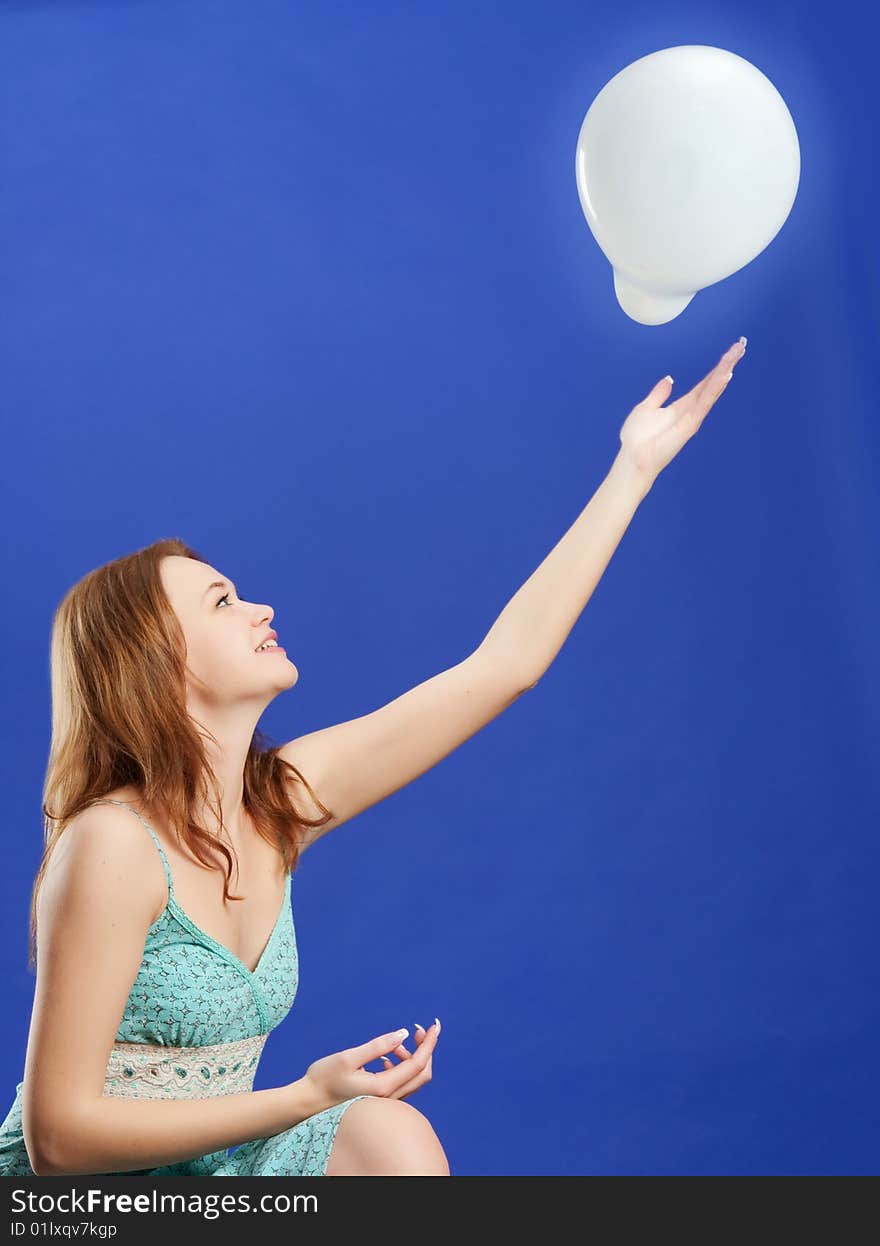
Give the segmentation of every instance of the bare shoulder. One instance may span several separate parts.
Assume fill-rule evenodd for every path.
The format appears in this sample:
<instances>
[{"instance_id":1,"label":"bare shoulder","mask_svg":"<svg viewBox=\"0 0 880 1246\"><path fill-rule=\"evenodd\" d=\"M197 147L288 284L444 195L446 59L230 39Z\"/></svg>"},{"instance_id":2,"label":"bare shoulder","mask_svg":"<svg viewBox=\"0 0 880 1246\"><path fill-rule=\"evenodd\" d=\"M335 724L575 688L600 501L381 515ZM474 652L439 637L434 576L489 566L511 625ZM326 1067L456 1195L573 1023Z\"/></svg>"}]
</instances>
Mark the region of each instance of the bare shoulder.
<instances>
[{"instance_id":1,"label":"bare shoulder","mask_svg":"<svg viewBox=\"0 0 880 1246\"><path fill-rule=\"evenodd\" d=\"M107 1060L142 960L147 933L164 887L164 871L149 833L130 810L112 805L94 805L78 813L65 827L52 854L38 896L37 929L37 977L24 1074L23 1115L25 1142L32 1166L39 1175L65 1170L68 1156L75 1152L79 1115L102 1096Z\"/></svg>"},{"instance_id":2,"label":"bare shoulder","mask_svg":"<svg viewBox=\"0 0 880 1246\"><path fill-rule=\"evenodd\" d=\"M149 832L132 810L115 805L102 803L87 806L66 825L49 859L44 882L38 896L38 921L42 921L45 912L51 921L51 912L57 905L80 899L80 891L89 896L109 887L122 888L136 921L147 915L147 925L163 910L167 896L167 886L161 860Z\"/></svg>"},{"instance_id":3,"label":"bare shoulder","mask_svg":"<svg viewBox=\"0 0 880 1246\"><path fill-rule=\"evenodd\" d=\"M312 792L321 800L321 792L325 785L322 761L327 764L319 746L314 743L319 733L314 734L290 740L278 748L277 753L280 758L294 767L300 777L295 779L291 775L286 785L287 795L297 819L313 821L324 816L325 810L320 808L313 797ZM303 825L299 832L300 851L304 852L318 838L341 823L331 808L329 821L317 827Z\"/></svg>"}]
</instances>

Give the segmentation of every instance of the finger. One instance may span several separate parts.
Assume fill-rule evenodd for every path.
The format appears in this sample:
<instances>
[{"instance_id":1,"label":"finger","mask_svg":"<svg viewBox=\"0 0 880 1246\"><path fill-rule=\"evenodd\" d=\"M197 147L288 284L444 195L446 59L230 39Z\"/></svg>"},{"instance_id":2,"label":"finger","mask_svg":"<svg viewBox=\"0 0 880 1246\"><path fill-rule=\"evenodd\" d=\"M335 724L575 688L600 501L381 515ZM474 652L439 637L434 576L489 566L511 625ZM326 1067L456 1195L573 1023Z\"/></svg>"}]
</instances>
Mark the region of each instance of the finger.
<instances>
[{"instance_id":1,"label":"finger","mask_svg":"<svg viewBox=\"0 0 880 1246\"><path fill-rule=\"evenodd\" d=\"M415 1040L418 1048L424 1041L428 1033L420 1023L414 1023L416 1031ZM402 1044L393 1049L393 1053L403 1059L411 1058L413 1054ZM436 1045L436 1037L439 1032L439 1019L435 1019L435 1024L430 1031L434 1034L434 1045ZM394 1067L393 1062L385 1054L380 1057L387 1065Z\"/></svg>"},{"instance_id":2,"label":"finger","mask_svg":"<svg viewBox=\"0 0 880 1246\"><path fill-rule=\"evenodd\" d=\"M433 1049L423 1069L417 1071L414 1076L395 1091L393 1097L404 1098L410 1095L432 1078ZM437 1031L434 1030L434 1046L436 1046L436 1039Z\"/></svg>"},{"instance_id":3,"label":"finger","mask_svg":"<svg viewBox=\"0 0 880 1246\"><path fill-rule=\"evenodd\" d=\"M671 391L673 383L673 378L669 374L657 382L642 402L642 406L658 408L665 402Z\"/></svg>"},{"instance_id":4,"label":"finger","mask_svg":"<svg viewBox=\"0 0 880 1246\"><path fill-rule=\"evenodd\" d=\"M727 355L719 364L702 387L696 401L697 414L696 425L698 428L708 412L726 388L732 378L735 365L742 354L733 356Z\"/></svg>"},{"instance_id":5,"label":"finger","mask_svg":"<svg viewBox=\"0 0 880 1246\"><path fill-rule=\"evenodd\" d=\"M416 1044L417 1048L422 1044L426 1037L427 1032L423 1026L419 1023L414 1023L415 1029L414 1040ZM405 1047L403 1051L407 1057L411 1054Z\"/></svg>"},{"instance_id":6,"label":"finger","mask_svg":"<svg viewBox=\"0 0 880 1246\"><path fill-rule=\"evenodd\" d=\"M729 374L744 355L747 339L741 336L722 356L716 365L692 389L677 400L677 404L688 404L705 396L706 388ZM674 382L672 376L666 375L656 384L643 401L641 405L659 408L669 398Z\"/></svg>"},{"instance_id":7,"label":"finger","mask_svg":"<svg viewBox=\"0 0 880 1246\"><path fill-rule=\"evenodd\" d=\"M658 461L668 463L699 430L707 415L726 388L732 376L732 370L722 374L714 374L704 383L700 395L672 405L667 409L675 414L675 419L669 426L657 434L653 441L653 449Z\"/></svg>"},{"instance_id":8,"label":"finger","mask_svg":"<svg viewBox=\"0 0 880 1246\"><path fill-rule=\"evenodd\" d=\"M415 1027L415 1041L418 1048L424 1040L427 1032L423 1026L418 1023L414 1023ZM394 1049L394 1053L402 1059L408 1058L413 1054L402 1044ZM381 1056L382 1060L388 1064L393 1066L393 1062L389 1060L387 1056Z\"/></svg>"},{"instance_id":9,"label":"finger","mask_svg":"<svg viewBox=\"0 0 880 1246\"><path fill-rule=\"evenodd\" d=\"M418 1023L414 1023L416 1030L415 1040L418 1046L422 1045L429 1033ZM393 1053L404 1059L412 1058L413 1054L404 1045L399 1046ZM432 1028L433 1040L433 1046L436 1046L437 1036L439 1033L439 1020L435 1019L435 1024ZM381 1058L393 1067L393 1062L389 1060L385 1055Z\"/></svg>"},{"instance_id":10,"label":"finger","mask_svg":"<svg viewBox=\"0 0 880 1246\"><path fill-rule=\"evenodd\" d=\"M350 1053L355 1059L359 1068L387 1052L395 1050L408 1035L409 1031L405 1028L378 1037L365 1043L350 1049Z\"/></svg>"},{"instance_id":11,"label":"finger","mask_svg":"<svg viewBox=\"0 0 880 1246\"><path fill-rule=\"evenodd\" d=\"M720 384L718 392L722 392L724 387L723 381L730 380L728 374L732 374L733 369L745 353L745 338L741 338L727 350L713 369L698 383L687 397L699 400L704 400L708 392L714 391Z\"/></svg>"},{"instance_id":12,"label":"finger","mask_svg":"<svg viewBox=\"0 0 880 1246\"><path fill-rule=\"evenodd\" d=\"M369 1073L378 1094L387 1097L395 1095L401 1087L418 1078L431 1055L439 1032L439 1021L436 1029L434 1026L416 1053L410 1053L410 1057L377 1073Z\"/></svg>"},{"instance_id":13,"label":"finger","mask_svg":"<svg viewBox=\"0 0 880 1246\"><path fill-rule=\"evenodd\" d=\"M432 1079L433 1074L432 1069L432 1058L428 1060L424 1069L415 1077L397 1090L392 1097L397 1098L405 1098L414 1093Z\"/></svg>"},{"instance_id":14,"label":"finger","mask_svg":"<svg viewBox=\"0 0 880 1246\"><path fill-rule=\"evenodd\" d=\"M663 408L658 408L658 414L666 414L666 425L651 437L651 448L655 462L664 466L676 456L687 441L696 434L714 404L724 391L731 380L734 367L745 354L746 338L741 338L725 352L714 369L696 386L687 394Z\"/></svg>"},{"instance_id":15,"label":"finger","mask_svg":"<svg viewBox=\"0 0 880 1246\"><path fill-rule=\"evenodd\" d=\"M734 365L741 358L744 351L742 343L745 339L741 339L724 353L716 365L688 392L679 398L675 404L681 411L690 412L694 404L704 401L708 393L714 392L721 381L731 373ZM717 392L721 392L725 386L721 386Z\"/></svg>"}]
</instances>

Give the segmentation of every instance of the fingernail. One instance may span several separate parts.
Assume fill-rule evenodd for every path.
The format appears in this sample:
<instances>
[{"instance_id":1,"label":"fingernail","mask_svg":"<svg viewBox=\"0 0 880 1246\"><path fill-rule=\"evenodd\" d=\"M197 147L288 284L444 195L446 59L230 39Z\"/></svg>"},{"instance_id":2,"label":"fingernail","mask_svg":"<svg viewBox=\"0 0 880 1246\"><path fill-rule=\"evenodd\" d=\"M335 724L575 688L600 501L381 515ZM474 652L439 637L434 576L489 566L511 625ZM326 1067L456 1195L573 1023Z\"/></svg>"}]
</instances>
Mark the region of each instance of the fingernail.
<instances>
[{"instance_id":1,"label":"fingernail","mask_svg":"<svg viewBox=\"0 0 880 1246\"><path fill-rule=\"evenodd\" d=\"M671 384L673 383L673 377L667 374L663 379L667 381Z\"/></svg>"},{"instance_id":2,"label":"fingernail","mask_svg":"<svg viewBox=\"0 0 880 1246\"><path fill-rule=\"evenodd\" d=\"M402 1040L407 1037L409 1033L408 1029L404 1028L396 1032L395 1036Z\"/></svg>"},{"instance_id":3,"label":"fingernail","mask_svg":"<svg viewBox=\"0 0 880 1246\"><path fill-rule=\"evenodd\" d=\"M733 372L729 372L727 375L726 380L728 381L732 378L733 374Z\"/></svg>"},{"instance_id":4,"label":"fingernail","mask_svg":"<svg viewBox=\"0 0 880 1246\"><path fill-rule=\"evenodd\" d=\"M416 1029L424 1031L424 1027L419 1023L414 1023L416 1028Z\"/></svg>"},{"instance_id":5,"label":"fingernail","mask_svg":"<svg viewBox=\"0 0 880 1246\"><path fill-rule=\"evenodd\" d=\"M392 1064L392 1063L388 1057L383 1055L382 1057L381 1055L381 1059L387 1063Z\"/></svg>"},{"instance_id":6,"label":"fingernail","mask_svg":"<svg viewBox=\"0 0 880 1246\"><path fill-rule=\"evenodd\" d=\"M436 1016L434 1020L439 1034L439 1032L441 1028L441 1024L439 1020Z\"/></svg>"},{"instance_id":7,"label":"fingernail","mask_svg":"<svg viewBox=\"0 0 880 1246\"><path fill-rule=\"evenodd\" d=\"M745 336L741 336L739 340L743 347L743 349L745 349L747 344L747 339Z\"/></svg>"}]
</instances>

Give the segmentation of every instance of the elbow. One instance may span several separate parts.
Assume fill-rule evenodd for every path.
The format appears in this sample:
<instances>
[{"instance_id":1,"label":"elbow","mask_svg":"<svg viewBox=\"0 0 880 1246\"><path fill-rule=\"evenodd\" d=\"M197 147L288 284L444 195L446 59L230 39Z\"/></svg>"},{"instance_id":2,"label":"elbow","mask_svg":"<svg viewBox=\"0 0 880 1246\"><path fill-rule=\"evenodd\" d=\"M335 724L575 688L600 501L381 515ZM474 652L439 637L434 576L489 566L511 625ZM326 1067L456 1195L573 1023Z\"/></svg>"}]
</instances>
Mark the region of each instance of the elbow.
<instances>
[{"instance_id":1,"label":"elbow","mask_svg":"<svg viewBox=\"0 0 880 1246\"><path fill-rule=\"evenodd\" d=\"M36 1176L50 1175L46 1172L47 1165L42 1149L38 1132L29 1126L27 1106L25 1106L23 1124L23 1141L29 1164L31 1169Z\"/></svg>"},{"instance_id":2,"label":"elbow","mask_svg":"<svg viewBox=\"0 0 880 1246\"><path fill-rule=\"evenodd\" d=\"M511 685L511 676L507 675L507 688L513 687L515 691L515 695L519 696L526 692L535 688L539 681L543 672L537 673L531 670L525 672L520 669L516 674Z\"/></svg>"},{"instance_id":3,"label":"elbow","mask_svg":"<svg viewBox=\"0 0 880 1246\"><path fill-rule=\"evenodd\" d=\"M31 1169L37 1177L41 1177L57 1175L61 1175L56 1167L50 1163L47 1157L31 1143L26 1141L25 1144Z\"/></svg>"},{"instance_id":4,"label":"elbow","mask_svg":"<svg viewBox=\"0 0 880 1246\"><path fill-rule=\"evenodd\" d=\"M68 1170L64 1163L59 1147L47 1136L46 1131L37 1131L36 1137L33 1133L25 1133L24 1142L30 1165L35 1175L42 1177L67 1175Z\"/></svg>"},{"instance_id":5,"label":"elbow","mask_svg":"<svg viewBox=\"0 0 880 1246\"><path fill-rule=\"evenodd\" d=\"M23 1139L30 1166L37 1177L77 1175L92 1171L101 1172L100 1165L92 1170L86 1161L92 1160L92 1133L90 1116L80 1101L37 1105L30 1102L25 1098L23 1105Z\"/></svg>"},{"instance_id":6,"label":"elbow","mask_svg":"<svg viewBox=\"0 0 880 1246\"><path fill-rule=\"evenodd\" d=\"M29 1161L36 1176L42 1177L72 1175L80 1171L55 1158L50 1159L44 1154L36 1153Z\"/></svg>"}]
</instances>

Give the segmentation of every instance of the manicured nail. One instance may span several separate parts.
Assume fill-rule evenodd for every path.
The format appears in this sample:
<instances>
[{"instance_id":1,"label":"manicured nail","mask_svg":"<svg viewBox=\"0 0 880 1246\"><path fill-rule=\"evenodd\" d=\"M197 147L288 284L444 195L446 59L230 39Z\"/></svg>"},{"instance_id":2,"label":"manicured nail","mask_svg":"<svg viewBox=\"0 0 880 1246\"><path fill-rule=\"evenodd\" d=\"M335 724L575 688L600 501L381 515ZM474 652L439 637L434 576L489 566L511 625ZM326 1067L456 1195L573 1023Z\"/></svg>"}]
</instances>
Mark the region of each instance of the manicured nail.
<instances>
[{"instance_id":1,"label":"manicured nail","mask_svg":"<svg viewBox=\"0 0 880 1246\"><path fill-rule=\"evenodd\" d=\"M402 1040L407 1037L409 1033L408 1029L404 1028L396 1032L395 1036Z\"/></svg>"},{"instance_id":2,"label":"manicured nail","mask_svg":"<svg viewBox=\"0 0 880 1246\"><path fill-rule=\"evenodd\" d=\"M434 1021L437 1028L438 1034L441 1028L441 1024L439 1020L439 1018L435 1017Z\"/></svg>"},{"instance_id":3,"label":"manicured nail","mask_svg":"<svg viewBox=\"0 0 880 1246\"><path fill-rule=\"evenodd\" d=\"M741 336L739 340L743 347L743 349L745 349L747 345L747 339L745 336Z\"/></svg>"},{"instance_id":4,"label":"manicured nail","mask_svg":"<svg viewBox=\"0 0 880 1246\"><path fill-rule=\"evenodd\" d=\"M733 374L733 372L729 372L725 378L727 382L728 381L732 378Z\"/></svg>"},{"instance_id":5,"label":"manicured nail","mask_svg":"<svg viewBox=\"0 0 880 1246\"><path fill-rule=\"evenodd\" d=\"M416 1029L421 1030L425 1033L424 1028L420 1023L414 1023L416 1028Z\"/></svg>"}]
</instances>

